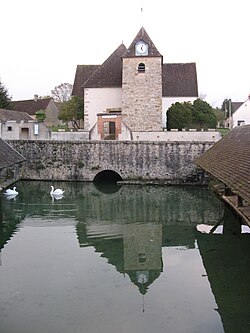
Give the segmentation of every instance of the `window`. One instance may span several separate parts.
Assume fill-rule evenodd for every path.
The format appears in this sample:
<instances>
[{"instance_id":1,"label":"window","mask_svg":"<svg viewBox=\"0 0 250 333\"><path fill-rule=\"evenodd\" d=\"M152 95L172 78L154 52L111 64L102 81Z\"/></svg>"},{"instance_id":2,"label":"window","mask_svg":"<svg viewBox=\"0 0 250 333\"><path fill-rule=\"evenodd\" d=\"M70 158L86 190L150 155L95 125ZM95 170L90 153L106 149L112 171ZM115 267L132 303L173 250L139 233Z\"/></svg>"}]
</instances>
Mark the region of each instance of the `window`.
<instances>
[{"instance_id":1,"label":"window","mask_svg":"<svg viewBox=\"0 0 250 333\"><path fill-rule=\"evenodd\" d=\"M12 126L8 126L7 129L7 131L12 131Z\"/></svg>"},{"instance_id":2,"label":"window","mask_svg":"<svg viewBox=\"0 0 250 333\"><path fill-rule=\"evenodd\" d=\"M238 120L237 125L238 126L245 125L245 121L243 120Z\"/></svg>"},{"instance_id":3,"label":"window","mask_svg":"<svg viewBox=\"0 0 250 333\"><path fill-rule=\"evenodd\" d=\"M145 64L143 63L139 63L138 68L138 72L140 73L144 73L145 71Z\"/></svg>"},{"instance_id":4,"label":"window","mask_svg":"<svg viewBox=\"0 0 250 333\"><path fill-rule=\"evenodd\" d=\"M139 253L138 255L138 259L139 263L145 263L146 261L146 254L144 253Z\"/></svg>"}]
</instances>

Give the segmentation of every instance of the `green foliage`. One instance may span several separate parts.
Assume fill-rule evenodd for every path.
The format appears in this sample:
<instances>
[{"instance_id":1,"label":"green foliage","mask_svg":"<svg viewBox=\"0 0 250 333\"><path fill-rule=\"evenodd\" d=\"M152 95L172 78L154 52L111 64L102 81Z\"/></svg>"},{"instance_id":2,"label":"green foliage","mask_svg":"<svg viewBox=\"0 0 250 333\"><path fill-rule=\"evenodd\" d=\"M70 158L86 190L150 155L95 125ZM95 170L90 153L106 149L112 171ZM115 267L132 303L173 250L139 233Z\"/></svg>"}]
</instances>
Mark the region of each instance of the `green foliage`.
<instances>
[{"instance_id":1,"label":"green foliage","mask_svg":"<svg viewBox=\"0 0 250 333\"><path fill-rule=\"evenodd\" d=\"M214 108L213 111L216 117L217 123L218 125L219 123L219 126L223 127L224 125L225 118L225 114L221 109L217 107L218 108Z\"/></svg>"},{"instance_id":2,"label":"green foliage","mask_svg":"<svg viewBox=\"0 0 250 333\"><path fill-rule=\"evenodd\" d=\"M84 113L83 104L83 98L82 98L78 96L74 96L68 101L63 103L61 109L59 113L59 119L66 123L67 124L71 121L73 126L77 130L80 126L80 120L83 120Z\"/></svg>"},{"instance_id":3,"label":"green foliage","mask_svg":"<svg viewBox=\"0 0 250 333\"><path fill-rule=\"evenodd\" d=\"M229 111L231 108L231 99L224 99L223 103L222 104L221 109L224 113L225 114L225 118L228 118L229 116Z\"/></svg>"},{"instance_id":4,"label":"green foliage","mask_svg":"<svg viewBox=\"0 0 250 333\"><path fill-rule=\"evenodd\" d=\"M57 126L51 126L49 127L52 133L53 132L58 132L60 130L69 131L69 127L68 129L67 125L59 125Z\"/></svg>"},{"instance_id":5,"label":"green foliage","mask_svg":"<svg viewBox=\"0 0 250 333\"><path fill-rule=\"evenodd\" d=\"M218 130L222 135L223 136L227 135L230 131L230 129L228 128L218 128Z\"/></svg>"},{"instance_id":6,"label":"green foliage","mask_svg":"<svg viewBox=\"0 0 250 333\"><path fill-rule=\"evenodd\" d=\"M11 106L10 105L11 99L8 93L8 91L5 87L1 81L0 82L0 108L5 109L11 109Z\"/></svg>"},{"instance_id":7,"label":"green foliage","mask_svg":"<svg viewBox=\"0 0 250 333\"><path fill-rule=\"evenodd\" d=\"M212 107L206 102L198 98L193 103L187 102L180 103L178 102L174 104L168 109L167 114L167 129L169 130L175 128L180 130L184 128L186 129L191 128L195 128L199 130L209 128L215 128L217 123L215 114Z\"/></svg>"},{"instance_id":8,"label":"green foliage","mask_svg":"<svg viewBox=\"0 0 250 333\"><path fill-rule=\"evenodd\" d=\"M216 128L216 122L217 124L215 113L214 115L213 109L209 103L200 99L196 99L193 103L194 111L195 109L193 116L193 120L196 125L198 129L205 128Z\"/></svg>"},{"instance_id":9,"label":"green foliage","mask_svg":"<svg viewBox=\"0 0 250 333\"><path fill-rule=\"evenodd\" d=\"M183 128L188 128L190 125L192 121L192 104L187 102L181 103L178 102L174 104L168 109L167 116L167 129L177 129L181 130Z\"/></svg>"},{"instance_id":10,"label":"green foliage","mask_svg":"<svg viewBox=\"0 0 250 333\"><path fill-rule=\"evenodd\" d=\"M35 113L37 121L39 122L43 122L45 120L46 116L45 112L44 110L40 110Z\"/></svg>"}]
</instances>

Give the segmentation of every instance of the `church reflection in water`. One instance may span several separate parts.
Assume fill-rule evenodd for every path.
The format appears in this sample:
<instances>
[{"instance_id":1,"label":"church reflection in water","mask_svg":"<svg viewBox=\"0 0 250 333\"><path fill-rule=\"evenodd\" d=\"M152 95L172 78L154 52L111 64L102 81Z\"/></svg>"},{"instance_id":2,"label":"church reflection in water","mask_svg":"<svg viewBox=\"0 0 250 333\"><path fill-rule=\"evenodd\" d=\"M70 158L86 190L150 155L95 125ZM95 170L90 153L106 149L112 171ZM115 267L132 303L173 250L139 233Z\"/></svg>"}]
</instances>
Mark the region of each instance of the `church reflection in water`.
<instances>
[{"instance_id":1,"label":"church reflection in water","mask_svg":"<svg viewBox=\"0 0 250 333\"><path fill-rule=\"evenodd\" d=\"M132 282L138 286L140 293L145 294L149 285L153 283L159 276L163 269L162 258L162 225L158 223L134 223L122 225L120 228L113 225L107 225L100 230L100 228L93 226L87 229L84 224L78 223L76 228L80 246L94 246L97 252L101 252L103 257L107 258L108 262L116 267L116 270L123 274L128 274ZM116 233L113 232L115 228Z\"/></svg>"},{"instance_id":2,"label":"church reflection in water","mask_svg":"<svg viewBox=\"0 0 250 333\"><path fill-rule=\"evenodd\" d=\"M91 184L65 184L66 198L53 202L48 194L48 184L35 182L28 185L22 182L19 187L20 193L15 202L8 202L2 198L0 210L0 250L16 233L21 221L28 225L37 225L50 219L46 226L75 225L79 246L83 248L91 246L119 272L128 275L133 284L137 286L140 293L144 295L160 276L164 269L162 251L163 247L181 247L187 250L197 248L200 254L222 321L226 333L248 332L250 327L250 313L249 309L250 299L249 287L250 283L249 269L250 265L250 233L241 233L238 224L234 224L236 217L208 189L198 189L155 187L122 187L117 191L101 192ZM211 234L203 233L195 229L197 225L215 225L219 220L224 224L223 232ZM37 196L29 196L32 187Z\"/></svg>"}]
</instances>

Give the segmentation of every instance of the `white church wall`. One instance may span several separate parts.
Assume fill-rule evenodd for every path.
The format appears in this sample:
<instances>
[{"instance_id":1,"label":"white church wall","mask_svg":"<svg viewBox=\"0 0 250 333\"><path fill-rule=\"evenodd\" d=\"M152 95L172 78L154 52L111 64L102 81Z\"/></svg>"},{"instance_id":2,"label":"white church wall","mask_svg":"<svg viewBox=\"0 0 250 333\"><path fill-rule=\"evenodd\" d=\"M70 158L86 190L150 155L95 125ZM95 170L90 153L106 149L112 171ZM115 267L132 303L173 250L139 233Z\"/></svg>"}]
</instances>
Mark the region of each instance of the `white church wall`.
<instances>
[{"instance_id":1,"label":"white church wall","mask_svg":"<svg viewBox=\"0 0 250 333\"><path fill-rule=\"evenodd\" d=\"M97 120L97 114L99 113L106 112L106 108L121 108L122 102L122 88L85 88L84 91L84 111L85 123L84 128L89 131L96 124Z\"/></svg>"},{"instance_id":2,"label":"white church wall","mask_svg":"<svg viewBox=\"0 0 250 333\"><path fill-rule=\"evenodd\" d=\"M177 102L181 103L186 102L192 102L198 98L199 97L163 97L162 102L162 120L163 128L166 128L166 124L167 118L166 113L170 106L175 103Z\"/></svg>"}]
</instances>

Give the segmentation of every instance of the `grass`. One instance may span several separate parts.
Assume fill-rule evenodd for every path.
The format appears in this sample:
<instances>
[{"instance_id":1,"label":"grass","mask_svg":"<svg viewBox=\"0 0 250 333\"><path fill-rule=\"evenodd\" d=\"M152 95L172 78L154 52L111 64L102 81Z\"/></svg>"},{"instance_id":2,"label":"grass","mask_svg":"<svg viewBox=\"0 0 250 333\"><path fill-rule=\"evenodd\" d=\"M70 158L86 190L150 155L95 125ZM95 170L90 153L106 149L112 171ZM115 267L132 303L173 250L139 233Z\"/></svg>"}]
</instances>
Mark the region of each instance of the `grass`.
<instances>
[{"instance_id":1,"label":"grass","mask_svg":"<svg viewBox=\"0 0 250 333\"><path fill-rule=\"evenodd\" d=\"M230 129L228 128L217 128L217 131L221 133L222 136L224 136L230 132Z\"/></svg>"},{"instance_id":2,"label":"grass","mask_svg":"<svg viewBox=\"0 0 250 333\"><path fill-rule=\"evenodd\" d=\"M68 127L65 125L61 125L57 126L53 126L49 127L52 132L58 132L58 130L63 129L67 132L68 131L70 131Z\"/></svg>"}]
</instances>

